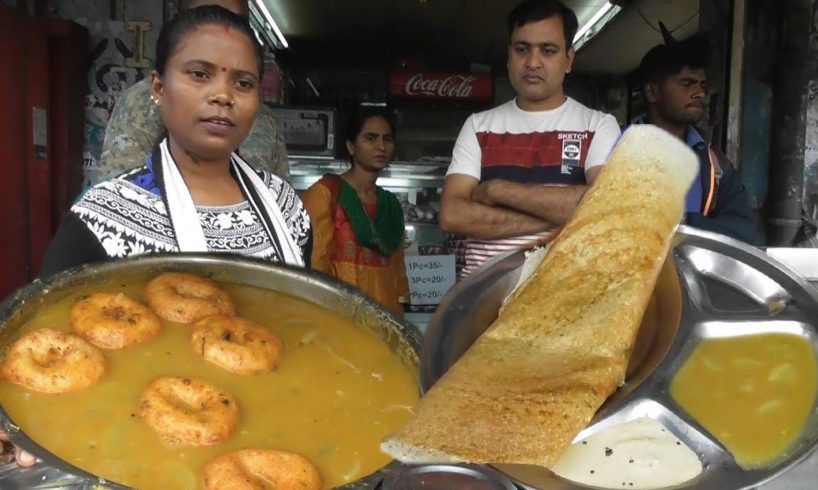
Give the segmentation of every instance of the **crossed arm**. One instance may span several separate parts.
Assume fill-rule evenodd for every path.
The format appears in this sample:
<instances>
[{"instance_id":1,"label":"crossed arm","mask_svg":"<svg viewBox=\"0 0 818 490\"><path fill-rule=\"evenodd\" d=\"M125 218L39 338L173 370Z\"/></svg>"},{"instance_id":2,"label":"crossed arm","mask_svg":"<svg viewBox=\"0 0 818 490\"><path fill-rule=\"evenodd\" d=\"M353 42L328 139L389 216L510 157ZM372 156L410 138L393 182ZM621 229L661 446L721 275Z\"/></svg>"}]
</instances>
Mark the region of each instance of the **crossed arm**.
<instances>
[{"instance_id":1,"label":"crossed arm","mask_svg":"<svg viewBox=\"0 0 818 490\"><path fill-rule=\"evenodd\" d=\"M480 183L476 178L461 174L451 174L445 179L441 201L440 223L443 230L483 239L497 239L543 232L565 224L571 215L590 184L594 181L601 167L594 167L587 172L586 177L589 185L565 186L549 186L519 183L498 179Z\"/></svg>"}]
</instances>

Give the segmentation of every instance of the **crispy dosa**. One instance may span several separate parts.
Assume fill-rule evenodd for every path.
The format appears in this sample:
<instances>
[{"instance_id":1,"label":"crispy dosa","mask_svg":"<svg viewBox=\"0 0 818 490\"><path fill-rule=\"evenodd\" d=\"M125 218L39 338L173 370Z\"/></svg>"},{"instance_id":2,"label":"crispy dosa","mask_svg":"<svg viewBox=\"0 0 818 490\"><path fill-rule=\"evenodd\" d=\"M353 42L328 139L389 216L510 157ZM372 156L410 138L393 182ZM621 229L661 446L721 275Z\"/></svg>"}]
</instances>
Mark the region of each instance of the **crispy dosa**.
<instances>
[{"instance_id":1,"label":"crispy dosa","mask_svg":"<svg viewBox=\"0 0 818 490\"><path fill-rule=\"evenodd\" d=\"M382 450L401 461L414 463L451 462L530 464L549 466L591 419L603 402L624 380L628 360L644 312L684 208L684 197L698 170L697 157L683 142L657 127L640 124L626 131L601 173L530 278L513 294L494 323L425 395L412 419L382 443Z\"/></svg>"}]
</instances>

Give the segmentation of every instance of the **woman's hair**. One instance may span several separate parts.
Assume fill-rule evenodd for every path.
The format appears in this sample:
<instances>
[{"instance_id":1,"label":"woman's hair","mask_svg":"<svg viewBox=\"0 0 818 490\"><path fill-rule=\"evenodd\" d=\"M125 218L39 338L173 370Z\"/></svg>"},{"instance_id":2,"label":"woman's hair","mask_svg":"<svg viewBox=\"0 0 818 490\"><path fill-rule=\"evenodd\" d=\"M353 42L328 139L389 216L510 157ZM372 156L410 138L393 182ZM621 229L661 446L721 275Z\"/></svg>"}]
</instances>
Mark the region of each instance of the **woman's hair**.
<instances>
[{"instance_id":1,"label":"woman's hair","mask_svg":"<svg viewBox=\"0 0 818 490\"><path fill-rule=\"evenodd\" d=\"M354 142L362 131L363 127L367 120L373 117L381 117L387 121L394 136L395 134L395 126L393 117L390 111L384 109L365 107L360 107L348 119L346 128L345 139L349 141Z\"/></svg>"},{"instance_id":2,"label":"woman's hair","mask_svg":"<svg viewBox=\"0 0 818 490\"><path fill-rule=\"evenodd\" d=\"M164 75L168 60L184 36L191 31L205 25L218 25L226 27L231 27L246 35L254 47L260 79L263 73L263 47L259 44L251 27L248 19L219 6L209 5L181 11L170 21L164 24L160 32L157 44L155 62L155 69L160 75Z\"/></svg>"}]
</instances>

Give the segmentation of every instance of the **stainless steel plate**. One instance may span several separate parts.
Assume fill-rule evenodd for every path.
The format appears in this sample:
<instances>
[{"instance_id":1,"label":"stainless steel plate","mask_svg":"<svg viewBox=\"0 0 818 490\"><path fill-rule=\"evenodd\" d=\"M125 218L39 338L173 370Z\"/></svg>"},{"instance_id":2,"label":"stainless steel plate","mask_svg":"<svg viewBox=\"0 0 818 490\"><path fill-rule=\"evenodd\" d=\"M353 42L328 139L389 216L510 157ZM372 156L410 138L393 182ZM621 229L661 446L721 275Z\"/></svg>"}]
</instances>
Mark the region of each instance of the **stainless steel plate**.
<instances>
[{"instance_id":1,"label":"stainless steel plate","mask_svg":"<svg viewBox=\"0 0 818 490\"><path fill-rule=\"evenodd\" d=\"M694 419L673 401L669 394L669 386L673 376L702 339L779 332L793 333L809 339L818 352L818 292L795 272L756 249L723 236L680 226L658 281L650 306L646 312L628 372L627 381L600 409L588 427L576 437L582 439L609 426L648 416L659 421L698 454L704 468L699 477L679 487L714 490L748 488L773 478L807 456L818 442L818 416L814 411L798 441L781 460L764 469L747 471L739 467L730 453ZM497 259L453 288L444 299L427 328L421 363L421 379L424 389L428 389L496 318L501 302L517 282L524 259L524 252L516 252ZM587 488L557 477L545 468L530 466L498 465L498 469L521 484L548 490Z\"/></svg>"}]
</instances>

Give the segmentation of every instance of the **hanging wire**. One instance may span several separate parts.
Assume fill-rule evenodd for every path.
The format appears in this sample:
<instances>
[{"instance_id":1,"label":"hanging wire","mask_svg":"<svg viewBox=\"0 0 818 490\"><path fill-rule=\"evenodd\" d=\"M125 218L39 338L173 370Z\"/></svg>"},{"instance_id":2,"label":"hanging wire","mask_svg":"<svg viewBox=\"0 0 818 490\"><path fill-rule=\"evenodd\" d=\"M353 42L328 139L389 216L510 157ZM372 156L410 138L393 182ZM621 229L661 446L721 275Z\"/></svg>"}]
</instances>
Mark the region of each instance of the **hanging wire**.
<instances>
[{"instance_id":1,"label":"hanging wire","mask_svg":"<svg viewBox=\"0 0 818 490\"><path fill-rule=\"evenodd\" d=\"M650 21L646 17L638 5L634 5L639 15L646 24L657 33L661 33L661 31ZM699 15L700 11L698 9L694 14L677 26L668 32L673 33L686 25L695 18Z\"/></svg>"}]
</instances>

